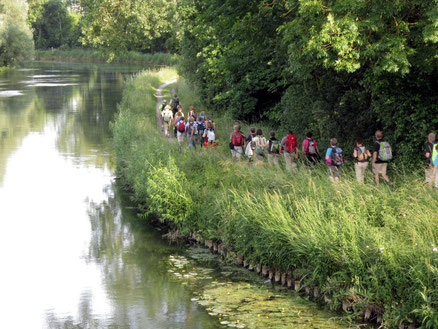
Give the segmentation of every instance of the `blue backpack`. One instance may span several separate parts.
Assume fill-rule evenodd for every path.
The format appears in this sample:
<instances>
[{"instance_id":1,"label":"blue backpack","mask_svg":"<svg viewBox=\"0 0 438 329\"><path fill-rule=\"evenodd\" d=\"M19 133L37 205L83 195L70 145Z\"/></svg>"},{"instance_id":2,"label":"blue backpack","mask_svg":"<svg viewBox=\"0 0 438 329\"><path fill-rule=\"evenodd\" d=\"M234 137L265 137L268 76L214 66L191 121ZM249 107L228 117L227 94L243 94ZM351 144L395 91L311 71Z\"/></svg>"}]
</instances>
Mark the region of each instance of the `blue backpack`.
<instances>
[{"instance_id":1,"label":"blue backpack","mask_svg":"<svg viewBox=\"0 0 438 329\"><path fill-rule=\"evenodd\" d=\"M196 129L196 133L197 135L201 135L202 136L205 130L205 122L203 121L199 122L197 122Z\"/></svg>"},{"instance_id":2,"label":"blue backpack","mask_svg":"<svg viewBox=\"0 0 438 329\"><path fill-rule=\"evenodd\" d=\"M332 160L332 165L339 166L343 165L345 160L344 157L343 151L341 148L337 147L333 147L332 150L332 156L331 154Z\"/></svg>"}]
</instances>

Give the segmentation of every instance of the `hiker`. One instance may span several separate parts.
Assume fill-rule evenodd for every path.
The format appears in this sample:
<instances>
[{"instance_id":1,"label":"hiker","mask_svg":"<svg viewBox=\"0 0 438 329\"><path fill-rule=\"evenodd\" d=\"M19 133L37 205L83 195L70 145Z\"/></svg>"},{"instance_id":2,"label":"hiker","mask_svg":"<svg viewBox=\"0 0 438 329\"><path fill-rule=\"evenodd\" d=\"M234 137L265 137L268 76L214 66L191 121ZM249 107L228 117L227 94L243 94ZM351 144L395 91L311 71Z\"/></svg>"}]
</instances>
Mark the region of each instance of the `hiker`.
<instances>
[{"instance_id":1,"label":"hiker","mask_svg":"<svg viewBox=\"0 0 438 329\"><path fill-rule=\"evenodd\" d=\"M263 133L261 129L257 129L256 136L252 139L252 143L256 144L255 145L255 149L254 152L255 156L254 158L255 162L261 164L259 165L263 165L263 162L266 156L267 150L269 145L268 144L265 137L264 138Z\"/></svg>"},{"instance_id":2,"label":"hiker","mask_svg":"<svg viewBox=\"0 0 438 329\"><path fill-rule=\"evenodd\" d=\"M166 99L163 99L162 103L159 107L160 114L162 112L167 105L167 103Z\"/></svg>"},{"instance_id":3,"label":"hiker","mask_svg":"<svg viewBox=\"0 0 438 329\"><path fill-rule=\"evenodd\" d=\"M179 99L176 94L174 94L171 100L170 104L173 114L175 115L178 110L178 108L181 104Z\"/></svg>"},{"instance_id":4,"label":"hiker","mask_svg":"<svg viewBox=\"0 0 438 329\"><path fill-rule=\"evenodd\" d=\"M433 152L432 155L432 159L431 159L433 166L432 179L433 177L435 181L435 188L438 188L438 144L434 144ZM430 186L433 187L433 179L432 180L430 183Z\"/></svg>"},{"instance_id":5,"label":"hiker","mask_svg":"<svg viewBox=\"0 0 438 329\"><path fill-rule=\"evenodd\" d=\"M190 106L190 109L188 115L189 120L192 116L196 121L196 114L194 106Z\"/></svg>"},{"instance_id":6,"label":"hiker","mask_svg":"<svg viewBox=\"0 0 438 329\"><path fill-rule=\"evenodd\" d=\"M424 150L425 155L426 159L425 164L425 177L426 183L432 183L434 180L433 172L434 168L432 158L435 142L436 137L434 133L430 133L428 136L428 142L425 143Z\"/></svg>"},{"instance_id":7,"label":"hiker","mask_svg":"<svg viewBox=\"0 0 438 329\"><path fill-rule=\"evenodd\" d=\"M158 109L158 118L160 122L161 126L161 130L164 131L164 123L162 114L167 103L167 102L164 98L162 102L159 106Z\"/></svg>"},{"instance_id":8,"label":"hiker","mask_svg":"<svg viewBox=\"0 0 438 329\"><path fill-rule=\"evenodd\" d=\"M276 139L274 130L273 132L272 130L270 133L270 138L268 142L268 162L271 167L272 167L272 163L273 164L278 167L279 167L279 159L281 151L280 142Z\"/></svg>"},{"instance_id":9,"label":"hiker","mask_svg":"<svg viewBox=\"0 0 438 329\"><path fill-rule=\"evenodd\" d=\"M168 105L166 105L163 112L160 114L162 114L163 126L164 133L166 136L170 136L170 134L169 132L172 119L173 115L171 109L172 108Z\"/></svg>"},{"instance_id":10,"label":"hiker","mask_svg":"<svg viewBox=\"0 0 438 329\"><path fill-rule=\"evenodd\" d=\"M292 174L293 170L297 169L297 164L296 162L298 158L297 141L296 135L293 134L291 130L289 130L287 136L283 137L283 138L280 144L281 148L282 149L285 161L286 169L287 170Z\"/></svg>"},{"instance_id":11,"label":"hiker","mask_svg":"<svg viewBox=\"0 0 438 329\"><path fill-rule=\"evenodd\" d=\"M217 146L216 139L216 134L213 123L212 121L207 121L205 130L203 136L205 140L204 139L203 147L208 148Z\"/></svg>"},{"instance_id":12,"label":"hiker","mask_svg":"<svg viewBox=\"0 0 438 329\"><path fill-rule=\"evenodd\" d=\"M255 143L253 142L253 138L257 136L256 133L256 128L250 128L250 134L246 139L247 146L245 150L245 154L248 158L248 162L252 162L254 160L255 154Z\"/></svg>"},{"instance_id":13,"label":"hiker","mask_svg":"<svg viewBox=\"0 0 438 329\"><path fill-rule=\"evenodd\" d=\"M207 122L211 122L212 127L215 131L216 130L215 123L211 118L210 116L206 116L205 119Z\"/></svg>"},{"instance_id":14,"label":"hiker","mask_svg":"<svg viewBox=\"0 0 438 329\"><path fill-rule=\"evenodd\" d=\"M355 168L356 178L358 182L362 184L364 183L364 179L365 173L369 163L369 159L371 158L371 152L363 145L363 141L362 138L357 138L356 141L356 147L354 148L353 155L355 162Z\"/></svg>"},{"instance_id":15,"label":"hiker","mask_svg":"<svg viewBox=\"0 0 438 329\"><path fill-rule=\"evenodd\" d=\"M320 156L319 151L316 140L313 139L313 133L309 131L306 135L306 139L303 141L302 146L302 151L304 156L307 161L306 162L309 166L317 164L320 160Z\"/></svg>"},{"instance_id":16,"label":"hiker","mask_svg":"<svg viewBox=\"0 0 438 329\"><path fill-rule=\"evenodd\" d=\"M196 137L195 139L196 133L196 124L195 119L193 116L189 118L189 122L186 125L185 131L189 145L189 148L191 151L194 146L196 149Z\"/></svg>"},{"instance_id":17,"label":"hiker","mask_svg":"<svg viewBox=\"0 0 438 329\"><path fill-rule=\"evenodd\" d=\"M177 111L174 115L175 121L176 121L174 125L174 134L176 138L177 136L177 123L178 123L180 119L178 118L184 118L184 115L183 110L181 105L179 105L177 109Z\"/></svg>"},{"instance_id":18,"label":"hiker","mask_svg":"<svg viewBox=\"0 0 438 329\"><path fill-rule=\"evenodd\" d=\"M234 125L234 130L230 137L230 146L232 157L232 161L240 161L245 143L245 139L244 135L240 132L241 128L240 125Z\"/></svg>"},{"instance_id":19,"label":"hiker","mask_svg":"<svg viewBox=\"0 0 438 329\"><path fill-rule=\"evenodd\" d=\"M180 114L178 123L176 124L177 134L177 140L180 145L183 145L184 141L184 136L186 129L185 118L181 116Z\"/></svg>"},{"instance_id":20,"label":"hiker","mask_svg":"<svg viewBox=\"0 0 438 329\"><path fill-rule=\"evenodd\" d=\"M379 186L380 180L380 174L390 187L393 187L387 174L387 170L388 162L392 160L392 151L391 147L389 143L383 140L383 131L376 131L375 135L376 139L373 148L373 170L375 175L376 185Z\"/></svg>"},{"instance_id":21,"label":"hiker","mask_svg":"<svg viewBox=\"0 0 438 329\"><path fill-rule=\"evenodd\" d=\"M205 123L203 114L202 111L200 117L199 115L195 123L196 130L195 131L195 143L199 145L200 145L201 149L203 146L204 140L203 136L205 131Z\"/></svg>"},{"instance_id":22,"label":"hiker","mask_svg":"<svg viewBox=\"0 0 438 329\"><path fill-rule=\"evenodd\" d=\"M343 150L337 146L337 138L330 138L330 146L327 150L325 160L326 158L326 163L329 167L329 178L335 182L339 182L339 176L341 172L343 165L345 161Z\"/></svg>"}]
</instances>

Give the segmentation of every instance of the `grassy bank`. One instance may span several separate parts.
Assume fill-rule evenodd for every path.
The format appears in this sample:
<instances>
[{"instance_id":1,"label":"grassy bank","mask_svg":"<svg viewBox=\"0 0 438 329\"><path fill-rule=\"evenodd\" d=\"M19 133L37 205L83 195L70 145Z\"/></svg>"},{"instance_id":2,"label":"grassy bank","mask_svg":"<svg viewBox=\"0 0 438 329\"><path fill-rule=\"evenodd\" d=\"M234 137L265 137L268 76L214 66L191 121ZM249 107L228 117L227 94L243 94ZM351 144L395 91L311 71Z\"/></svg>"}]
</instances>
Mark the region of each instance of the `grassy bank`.
<instances>
[{"instance_id":1,"label":"grassy bank","mask_svg":"<svg viewBox=\"0 0 438 329\"><path fill-rule=\"evenodd\" d=\"M144 217L154 216L185 233L197 232L206 238L223 242L226 247L235 250L256 263L269 264L282 271L291 271L302 286L319 287L319 301L325 300L332 310L339 310L342 304L353 313L361 314L366 307L373 317L384 313L383 322L384 328L397 328L400 323L423 323L424 328L438 328L438 196L425 186L420 175L406 174L399 170L393 173L396 188L392 191L384 187L377 189L373 184L357 185L351 171L347 169L341 184L331 185L323 165L311 173L301 167L292 178L282 170L272 170L231 163L226 139L233 121L228 118L218 118L217 122L222 146L217 150L208 150L199 155L168 142L156 129L154 89L175 74L171 69L159 72L143 72L127 84L113 130L118 169L126 184L130 185ZM181 82L176 86L183 105L200 104L189 87Z\"/></svg>"},{"instance_id":2,"label":"grassy bank","mask_svg":"<svg viewBox=\"0 0 438 329\"><path fill-rule=\"evenodd\" d=\"M35 50L35 59L43 61L69 61L92 62L108 62L108 55L96 50L76 48L78 49L73 49L63 50L59 49L47 50ZM171 66L176 65L178 61L178 56L164 53L146 54L132 51L127 53L116 56L112 61L118 63L136 64L152 66Z\"/></svg>"}]
</instances>

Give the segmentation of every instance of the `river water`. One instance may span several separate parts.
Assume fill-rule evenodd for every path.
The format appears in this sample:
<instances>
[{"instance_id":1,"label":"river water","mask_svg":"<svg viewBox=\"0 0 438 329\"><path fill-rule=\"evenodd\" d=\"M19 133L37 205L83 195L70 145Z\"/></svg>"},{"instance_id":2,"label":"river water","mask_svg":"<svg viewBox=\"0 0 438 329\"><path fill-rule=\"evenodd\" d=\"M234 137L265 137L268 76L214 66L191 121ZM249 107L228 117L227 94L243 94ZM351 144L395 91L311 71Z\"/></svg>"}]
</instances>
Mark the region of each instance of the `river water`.
<instances>
[{"instance_id":1,"label":"river water","mask_svg":"<svg viewBox=\"0 0 438 329\"><path fill-rule=\"evenodd\" d=\"M171 243L162 238L161 232L137 218L134 208L116 180L111 148L110 122L113 118L122 95L125 79L140 69L134 66L36 63L24 69L0 73L0 280L0 328L221 328L228 326L262 328L344 328L330 319L333 315L321 311L292 293L273 287L254 275L249 275L237 267L229 266L202 249Z\"/></svg>"}]
</instances>

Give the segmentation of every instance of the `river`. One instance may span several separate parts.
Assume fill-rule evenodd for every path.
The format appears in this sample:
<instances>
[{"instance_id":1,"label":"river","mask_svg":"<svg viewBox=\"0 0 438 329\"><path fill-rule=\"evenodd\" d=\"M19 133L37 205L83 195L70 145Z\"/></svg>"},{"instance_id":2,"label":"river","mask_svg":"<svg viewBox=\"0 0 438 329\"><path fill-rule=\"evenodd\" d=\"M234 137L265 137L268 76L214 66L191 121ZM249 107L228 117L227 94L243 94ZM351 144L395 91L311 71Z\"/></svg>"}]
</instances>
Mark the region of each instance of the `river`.
<instances>
[{"instance_id":1,"label":"river","mask_svg":"<svg viewBox=\"0 0 438 329\"><path fill-rule=\"evenodd\" d=\"M264 328L344 328L332 320L333 315L322 311L292 293L270 284L238 267L230 266L203 249L168 242L159 230L138 219L128 196L117 183L112 153L110 124L122 95L125 79L139 70L137 66L113 65L35 63L23 69L0 73L0 256L1 328L205 328L243 327Z\"/></svg>"}]
</instances>

